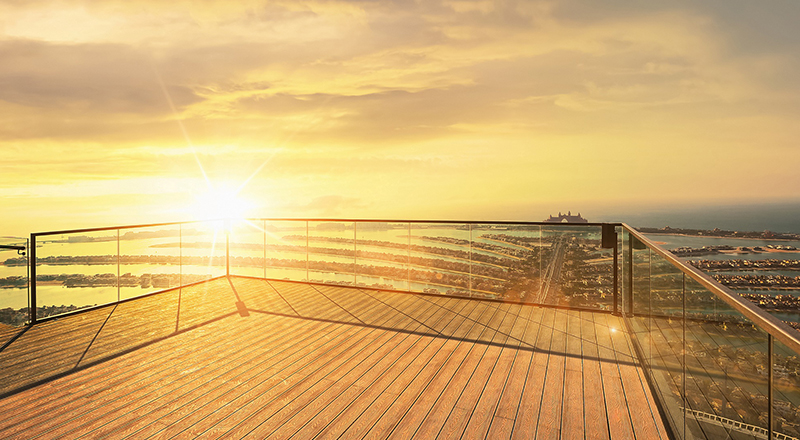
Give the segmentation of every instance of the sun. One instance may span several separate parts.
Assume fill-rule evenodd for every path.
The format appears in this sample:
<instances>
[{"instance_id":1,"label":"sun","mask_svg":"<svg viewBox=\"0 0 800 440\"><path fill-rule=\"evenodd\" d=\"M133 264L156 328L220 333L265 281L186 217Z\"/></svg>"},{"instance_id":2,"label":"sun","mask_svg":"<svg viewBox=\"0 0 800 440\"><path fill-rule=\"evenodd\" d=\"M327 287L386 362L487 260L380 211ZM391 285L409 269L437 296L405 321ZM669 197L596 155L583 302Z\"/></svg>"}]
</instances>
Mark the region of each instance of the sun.
<instances>
[{"instance_id":1,"label":"sun","mask_svg":"<svg viewBox=\"0 0 800 440\"><path fill-rule=\"evenodd\" d=\"M195 196L195 201L190 209L190 213L194 220L209 220L214 219L237 220L244 220L254 207L253 203L239 195L239 191L235 186L224 184L209 188L205 192Z\"/></svg>"}]
</instances>

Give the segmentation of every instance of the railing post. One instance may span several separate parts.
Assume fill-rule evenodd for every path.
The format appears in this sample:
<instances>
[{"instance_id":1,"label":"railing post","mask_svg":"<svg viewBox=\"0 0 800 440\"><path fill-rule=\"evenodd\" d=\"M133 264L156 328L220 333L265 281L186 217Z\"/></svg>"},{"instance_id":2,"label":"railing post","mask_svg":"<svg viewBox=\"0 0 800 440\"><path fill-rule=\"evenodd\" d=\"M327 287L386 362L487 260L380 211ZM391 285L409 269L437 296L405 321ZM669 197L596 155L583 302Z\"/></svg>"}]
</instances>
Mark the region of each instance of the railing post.
<instances>
[{"instance_id":1,"label":"railing post","mask_svg":"<svg viewBox=\"0 0 800 440\"><path fill-rule=\"evenodd\" d=\"M618 256L619 252L618 247L620 246L615 245L613 249L613 314L618 315L619 313L619 279Z\"/></svg>"},{"instance_id":2,"label":"railing post","mask_svg":"<svg viewBox=\"0 0 800 440\"><path fill-rule=\"evenodd\" d=\"M408 225L407 246L407 285L408 291L412 291L411 284L411 276L410 278L411 264L411 224L409 221Z\"/></svg>"},{"instance_id":3,"label":"railing post","mask_svg":"<svg viewBox=\"0 0 800 440\"><path fill-rule=\"evenodd\" d=\"M183 287L182 266L182 227L183 223L179 224L179 286Z\"/></svg>"},{"instance_id":4,"label":"railing post","mask_svg":"<svg viewBox=\"0 0 800 440\"><path fill-rule=\"evenodd\" d=\"M117 243L117 302L119 302L121 298L120 274L120 231L121 230L117 229L117 235L116 239Z\"/></svg>"},{"instance_id":5,"label":"railing post","mask_svg":"<svg viewBox=\"0 0 800 440\"><path fill-rule=\"evenodd\" d=\"M473 260L473 234L472 225L470 222L469 227L469 267L470 271L469 276L469 292L471 297L473 294L472 288L473 280L472 268Z\"/></svg>"},{"instance_id":6,"label":"railing post","mask_svg":"<svg viewBox=\"0 0 800 440\"><path fill-rule=\"evenodd\" d=\"M619 243L615 224L603 224L601 228L601 247L606 249L611 248L613 251L613 266L612 271L613 285L612 289L613 303L613 308L612 313L616 315L618 314L619 293L618 290L618 251Z\"/></svg>"},{"instance_id":7,"label":"railing post","mask_svg":"<svg viewBox=\"0 0 800 440\"><path fill-rule=\"evenodd\" d=\"M226 242L226 276L229 277L230 275L230 258L229 245L230 231L229 229L230 225L229 221L226 220L227 226L229 226L225 228ZM213 256L212 254L212 258L213 260Z\"/></svg>"},{"instance_id":8,"label":"railing post","mask_svg":"<svg viewBox=\"0 0 800 440\"><path fill-rule=\"evenodd\" d=\"M773 427L774 423L773 419L774 415L773 406L774 402L773 387L773 372L774 368L773 351L773 335L768 332L768 364L769 368L768 377L768 439L772 440L774 438L773 433Z\"/></svg>"},{"instance_id":9,"label":"railing post","mask_svg":"<svg viewBox=\"0 0 800 440\"><path fill-rule=\"evenodd\" d=\"M627 273L628 277L628 297L626 302L627 304L627 313L631 316L633 316L633 293L634 289L633 280L634 280L633 273L633 260L634 256L633 251L634 247L633 245L633 241L635 238L629 231L628 236L628 269Z\"/></svg>"},{"instance_id":10,"label":"railing post","mask_svg":"<svg viewBox=\"0 0 800 440\"><path fill-rule=\"evenodd\" d=\"M357 288L357 222L353 222L354 230L354 239L353 243L354 247L354 268L353 266L354 274L354 281L353 286Z\"/></svg>"},{"instance_id":11,"label":"railing post","mask_svg":"<svg viewBox=\"0 0 800 440\"><path fill-rule=\"evenodd\" d=\"M29 316L30 324L36 324L37 297L37 286L36 282L37 274L36 265L37 261L36 248L37 250L36 241L36 235L31 233L30 240L29 265L30 276L29 274L30 297Z\"/></svg>"},{"instance_id":12,"label":"railing post","mask_svg":"<svg viewBox=\"0 0 800 440\"><path fill-rule=\"evenodd\" d=\"M266 263L267 265L266 248L267 244L266 239L267 234L266 233L266 220L264 220L262 224L263 228L262 227L263 237L263 268L264 278L267 278L267 268Z\"/></svg>"},{"instance_id":13,"label":"railing post","mask_svg":"<svg viewBox=\"0 0 800 440\"><path fill-rule=\"evenodd\" d=\"M309 262L310 258L309 247L309 222L310 221L306 220L306 282L310 282Z\"/></svg>"}]
</instances>

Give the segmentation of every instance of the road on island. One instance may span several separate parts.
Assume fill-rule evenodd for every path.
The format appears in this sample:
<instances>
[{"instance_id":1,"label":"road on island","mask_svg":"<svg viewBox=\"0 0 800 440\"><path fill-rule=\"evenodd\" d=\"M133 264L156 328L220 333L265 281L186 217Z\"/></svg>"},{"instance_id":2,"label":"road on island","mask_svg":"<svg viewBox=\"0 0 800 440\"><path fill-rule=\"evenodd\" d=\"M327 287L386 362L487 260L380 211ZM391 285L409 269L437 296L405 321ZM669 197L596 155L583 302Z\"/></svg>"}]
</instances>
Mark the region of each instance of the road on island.
<instances>
[{"instance_id":1,"label":"road on island","mask_svg":"<svg viewBox=\"0 0 800 440\"><path fill-rule=\"evenodd\" d=\"M565 255L566 247L566 238L562 236L556 238L551 246L552 251L551 254L552 256L544 272L542 279L542 286L534 302L542 304L558 304L558 297L560 293L560 282L561 271Z\"/></svg>"}]
</instances>

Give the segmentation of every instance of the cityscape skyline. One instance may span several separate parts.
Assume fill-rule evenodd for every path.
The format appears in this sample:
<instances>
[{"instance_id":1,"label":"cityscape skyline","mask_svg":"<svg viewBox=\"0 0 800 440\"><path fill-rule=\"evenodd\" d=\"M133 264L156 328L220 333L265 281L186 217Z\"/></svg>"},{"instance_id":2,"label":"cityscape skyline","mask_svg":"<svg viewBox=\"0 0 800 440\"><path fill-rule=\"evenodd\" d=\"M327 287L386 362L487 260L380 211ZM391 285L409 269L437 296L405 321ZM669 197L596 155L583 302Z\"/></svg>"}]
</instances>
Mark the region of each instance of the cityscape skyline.
<instances>
[{"instance_id":1,"label":"cityscape skyline","mask_svg":"<svg viewBox=\"0 0 800 440\"><path fill-rule=\"evenodd\" d=\"M0 200L0 235L23 235L34 231L209 218L217 211L262 217L336 217L539 221L559 211L580 211L591 221L626 220L613 215L644 210L798 201L797 113L800 109L798 3L783 0L765 3L708 1L632 6L619 1L599 5L583 1L537 2L346 2L89 2L68 0L0 3Z\"/></svg>"}]
</instances>

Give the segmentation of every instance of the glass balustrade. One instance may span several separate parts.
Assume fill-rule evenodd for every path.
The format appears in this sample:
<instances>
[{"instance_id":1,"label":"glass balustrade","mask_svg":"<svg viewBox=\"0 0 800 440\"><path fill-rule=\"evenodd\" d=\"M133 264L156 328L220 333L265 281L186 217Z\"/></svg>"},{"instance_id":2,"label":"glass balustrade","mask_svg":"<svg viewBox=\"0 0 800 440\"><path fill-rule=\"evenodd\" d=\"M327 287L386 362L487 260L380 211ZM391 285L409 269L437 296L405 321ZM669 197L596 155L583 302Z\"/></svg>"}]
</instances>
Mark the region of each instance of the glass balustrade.
<instances>
[{"instance_id":1,"label":"glass balustrade","mask_svg":"<svg viewBox=\"0 0 800 440\"><path fill-rule=\"evenodd\" d=\"M788 341L797 341L797 333L723 287L681 262L639 235L629 232L623 239L627 255L623 259L631 268L629 286L631 307L625 314L631 337L666 421L677 439L738 439L797 438L800 415L798 407L800 364L797 351L773 339L773 335L788 336Z\"/></svg>"},{"instance_id":2,"label":"glass balustrade","mask_svg":"<svg viewBox=\"0 0 800 440\"><path fill-rule=\"evenodd\" d=\"M123 300L228 274L261 278L527 303L621 314L662 414L673 435L681 439L725 439L800 438L800 362L798 333L676 258L624 224L609 226L618 235L603 240L603 225L525 223L254 219L236 222L201 222L35 234L35 281L30 285L38 319ZM4 310L27 310L27 260L0 248L0 293Z\"/></svg>"}]
</instances>

